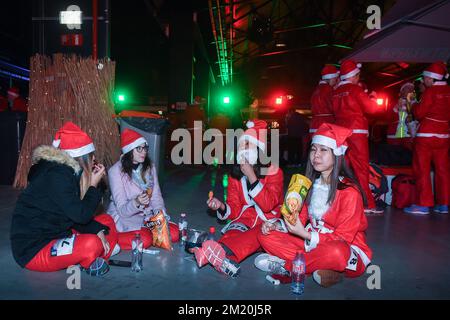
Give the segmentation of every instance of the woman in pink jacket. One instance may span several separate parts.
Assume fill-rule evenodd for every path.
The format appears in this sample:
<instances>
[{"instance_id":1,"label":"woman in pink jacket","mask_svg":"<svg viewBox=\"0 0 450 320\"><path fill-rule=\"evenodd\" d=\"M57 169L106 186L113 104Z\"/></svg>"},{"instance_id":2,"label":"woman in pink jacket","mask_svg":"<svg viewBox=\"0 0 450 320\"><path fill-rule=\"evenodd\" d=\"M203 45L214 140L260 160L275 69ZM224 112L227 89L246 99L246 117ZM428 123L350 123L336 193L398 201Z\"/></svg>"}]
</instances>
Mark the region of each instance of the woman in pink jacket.
<instances>
[{"instance_id":1,"label":"woman in pink jacket","mask_svg":"<svg viewBox=\"0 0 450 320\"><path fill-rule=\"evenodd\" d=\"M143 226L144 219L151 216L161 210L165 213L166 219L170 219L166 212L164 201L162 197L155 166L151 164L148 154L148 145L144 137L134 131L126 128L121 135L121 141L122 155L119 161L112 166L108 171L108 176L111 193L111 202L107 211L114 219L119 236L119 244L121 248L127 250L131 249L131 243L136 234L139 233L143 242L145 249L152 245L152 235L150 230ZM169 225L171 237L173 242L177 242L179 237L178 232L178 226L170 221Z\"/></svg>"}]
</instances>

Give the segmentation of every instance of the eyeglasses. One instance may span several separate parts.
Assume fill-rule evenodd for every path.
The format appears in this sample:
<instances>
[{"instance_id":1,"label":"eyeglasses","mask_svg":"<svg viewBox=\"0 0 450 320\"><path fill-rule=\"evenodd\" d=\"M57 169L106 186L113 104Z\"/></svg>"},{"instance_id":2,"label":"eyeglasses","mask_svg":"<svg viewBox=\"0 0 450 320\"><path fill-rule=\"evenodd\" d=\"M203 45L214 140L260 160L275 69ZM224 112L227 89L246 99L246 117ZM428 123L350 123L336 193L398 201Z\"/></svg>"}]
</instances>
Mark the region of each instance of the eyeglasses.
<instances>
[{"instance_id":1,"label":"eyeglasses","mask_svg":"<svg viewBox=\"0 0 450 320\"><path fill-rule=\"evenodd\" d=\"M149 148L149 146L147 145L143 146L140 146L136 147L136 150L140 153L144 151L145 149L145 152L148 152Z\"/></svg>"}]
</instances>

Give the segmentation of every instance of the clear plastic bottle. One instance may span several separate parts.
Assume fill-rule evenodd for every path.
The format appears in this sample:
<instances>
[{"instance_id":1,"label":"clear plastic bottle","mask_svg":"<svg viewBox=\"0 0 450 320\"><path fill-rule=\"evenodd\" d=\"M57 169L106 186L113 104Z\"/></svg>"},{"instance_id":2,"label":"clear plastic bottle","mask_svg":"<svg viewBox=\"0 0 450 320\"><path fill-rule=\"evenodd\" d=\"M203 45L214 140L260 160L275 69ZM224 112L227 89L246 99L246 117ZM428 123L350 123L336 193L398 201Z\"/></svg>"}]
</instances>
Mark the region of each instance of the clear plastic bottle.
<instances>
[{"instance_id":1,"label":"clear plastic bottle","mask_svg":"<svg viewBox=\"0 0 450 320\"><path fill-rule=\"evenodd\" d=\"M132 263L131 270L134 272L138 272L142 271L143 267L142 257L143 255L143 243L142 241L139 233L136 233L135 237L132 241Z\"/></svg>"},{"instance_id":2,"label":"clear plastic bottle","mask_svg":"<svg viewBox=\"0 0 450 320\"><path fill-rule=\"evenodd\" d=\"M185 246L186 240L187 242L188 232L188 223L186 217L186 213L181 213L181 214L178 226L179 226L179 242L181 247Z\"/></svg>"},{"instance_id":3,"label":"clear plastic bottle","mask_svg":"<svg viewBox=\"0 0 450 320\"><path fill-rule=\"evenodd\" d=\"M215 240L215 227L211 226L209 229L208 236L207 235L207 240Z\"/></svg>"},{"instance_id":4,"label":"clear plastic bottle","mask_svg":"<svg viewBox=\"0 0 450 320\"><path fill-rule=\"evenodd\" d=\"M299 252L298 251L294 260L293 259L292 272L292 279L291 290L294 294L301 295L302 295L304 291L305 269L306 269L305 260L303 253Z\"/></svg>"}]
</instances>

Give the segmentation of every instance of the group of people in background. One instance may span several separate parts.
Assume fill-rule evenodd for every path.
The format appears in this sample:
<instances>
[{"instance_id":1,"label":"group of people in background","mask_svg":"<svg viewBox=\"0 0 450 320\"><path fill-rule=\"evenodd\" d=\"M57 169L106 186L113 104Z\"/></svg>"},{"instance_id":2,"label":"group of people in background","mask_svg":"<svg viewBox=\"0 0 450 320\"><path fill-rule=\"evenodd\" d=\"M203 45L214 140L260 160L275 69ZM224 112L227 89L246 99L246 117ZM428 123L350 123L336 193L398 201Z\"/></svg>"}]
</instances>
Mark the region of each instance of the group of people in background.
<instances>
[{"instance_id":1,"label":"group of people in background","mask_svg":"<svg viewBox=\"0 0 450 320\"><path fill-rule=\"evenodd\" d=\"M437 62L430 65L423 73L423 82L424 88L420 101L415 99L413 84L402 86L397 114L403 101L409 105L417 123L414 129L413 156L413 170L416 181L416 188L413 205L405 209L406 213L423 214L428 214L431 206L434 212L441 213L448 213L449 189L449 123L450 89L445 80L448 76L446 65L442 62ZM359 78L361 65L351 60L343 61L339 71L332 65L325 66L322 71L322 79L313 94L311 101L312 119L310 132L314 133L323 122L333 123L352 130L353 134L348 138L349 148L347 159L364 191L367 201L366 213L382 213L383 209L377 207L369 187L369 171L368 118L380 112L376 102L359 84ZM433 194L430 175L432 163L434 167L435 185L435 198ZM396 120L395 131L400 124Z\"/></svg>"}]
</instances>

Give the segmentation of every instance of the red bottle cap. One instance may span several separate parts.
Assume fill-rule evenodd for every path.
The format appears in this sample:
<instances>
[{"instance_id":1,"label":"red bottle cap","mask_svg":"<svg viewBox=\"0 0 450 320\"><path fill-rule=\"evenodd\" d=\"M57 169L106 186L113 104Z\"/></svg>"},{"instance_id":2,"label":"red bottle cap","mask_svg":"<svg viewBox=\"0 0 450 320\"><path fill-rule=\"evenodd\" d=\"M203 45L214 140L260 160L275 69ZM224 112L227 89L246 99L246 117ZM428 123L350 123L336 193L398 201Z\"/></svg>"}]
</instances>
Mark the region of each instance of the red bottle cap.
<instances>
[{"instance_id":1,"label":"red bottle cap","mask_svg":"<svg viewBox=\"0 0 450 320\"><path fill-rule=\"evenodd\" d=\"M215 234L215 227L210 227L209 230L209 232L213 234L214 232Z\"/></svg>"}]
</instances>

